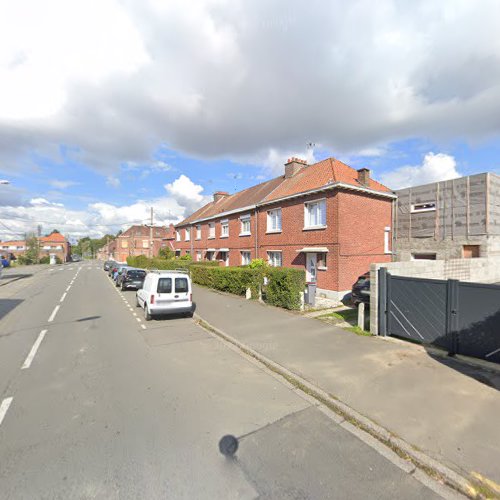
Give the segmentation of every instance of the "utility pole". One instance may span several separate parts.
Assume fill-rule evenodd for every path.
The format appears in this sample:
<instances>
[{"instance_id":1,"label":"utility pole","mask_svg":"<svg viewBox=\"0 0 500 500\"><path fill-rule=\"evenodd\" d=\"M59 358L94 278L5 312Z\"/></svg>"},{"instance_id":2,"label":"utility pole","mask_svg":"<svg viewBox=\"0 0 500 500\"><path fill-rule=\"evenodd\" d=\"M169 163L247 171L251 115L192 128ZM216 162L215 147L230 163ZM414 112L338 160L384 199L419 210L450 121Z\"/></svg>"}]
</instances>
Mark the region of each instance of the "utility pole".
<instances>
[{"instance_id":1,"label":"utility pole","mask_svg":"<svg viewBox=\"0 0 500 500\"><path fill-rule=\"evenodd\" d=\"M150 258L154 257L153 256L153 207L151 207L151 211L150 232Z\"/></svg>"}]
</instances>

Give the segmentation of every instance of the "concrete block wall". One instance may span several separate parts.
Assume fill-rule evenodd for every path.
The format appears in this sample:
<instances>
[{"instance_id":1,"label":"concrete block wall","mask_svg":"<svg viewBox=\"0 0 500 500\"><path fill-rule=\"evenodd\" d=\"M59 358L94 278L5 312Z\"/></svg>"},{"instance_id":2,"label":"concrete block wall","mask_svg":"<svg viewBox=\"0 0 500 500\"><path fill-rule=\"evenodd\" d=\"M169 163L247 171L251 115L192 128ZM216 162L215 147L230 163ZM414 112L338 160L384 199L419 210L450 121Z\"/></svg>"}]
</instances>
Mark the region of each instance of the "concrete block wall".
<instances>
[{"instance_id":1,"label":"concrete block wall","mask_svg":"<svg viewBox=\"0 0 500 500\"><path fill-rule=\"evenodd\" d=\"M500 257L493 257L489 258L459 259L428 261L414 261L383 263L372 264L370 271L370 330L372 334L378 335L378 269L385 266L389 273L395 276L404 276L421 278L440 279L456 279L467 282L488 283L500 282Z\"/></svg>"}]
</instances>

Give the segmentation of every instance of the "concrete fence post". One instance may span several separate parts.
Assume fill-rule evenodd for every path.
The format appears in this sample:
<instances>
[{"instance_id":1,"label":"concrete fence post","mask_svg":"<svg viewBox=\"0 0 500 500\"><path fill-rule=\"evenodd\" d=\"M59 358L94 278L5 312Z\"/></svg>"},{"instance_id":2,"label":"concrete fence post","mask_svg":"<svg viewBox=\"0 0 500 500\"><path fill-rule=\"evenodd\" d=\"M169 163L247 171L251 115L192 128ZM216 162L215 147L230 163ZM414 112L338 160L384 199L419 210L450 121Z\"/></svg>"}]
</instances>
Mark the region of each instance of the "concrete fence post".
<instances>
[{"instance_id":1,"label":"concrete fence post","mask_svg":"<svg viewBox=\"0 0 500 500\"><path fill-rule=\"evenodd\" d=\"M365 305L362 301L358 306L358 324L357 322L358 327L364 330L365 320Z\"/></svg>"},{"instance_id":2,"label":"concrete fence post","mask_svg":"<svg viewBox=\"0 0 500 500\"><path fill-rule=\"evenodd\" d=\"M387 336L387 283L388 277L387 268L381 267L378 271L378 334L382 336Z\"/></svg>"}]
</instances>

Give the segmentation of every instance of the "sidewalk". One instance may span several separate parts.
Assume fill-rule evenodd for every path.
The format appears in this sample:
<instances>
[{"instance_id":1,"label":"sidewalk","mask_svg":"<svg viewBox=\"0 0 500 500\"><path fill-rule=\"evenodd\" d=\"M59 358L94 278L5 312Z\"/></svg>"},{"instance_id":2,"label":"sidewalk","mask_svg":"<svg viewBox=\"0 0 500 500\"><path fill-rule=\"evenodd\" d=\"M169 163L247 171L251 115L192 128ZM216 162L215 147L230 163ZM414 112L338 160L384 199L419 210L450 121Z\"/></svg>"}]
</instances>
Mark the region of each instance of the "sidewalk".
<instances>
[{"instance_id":1,"label":"sidewalk","mask_svg":"<svg viewBox=\"0 0 500 500\"><path fill-rule=\"evenodd\" d=\"M500 373L473 367L446 357L435 356L422 347L407 343L386 341L380 338L359 336L314 319L307 318L241 298L218 293L196 286L194 292L198 315L212 325L324 390L386 429L447 466L465 474L478 473L500 484Z\"/></svg>"}]
</instances>

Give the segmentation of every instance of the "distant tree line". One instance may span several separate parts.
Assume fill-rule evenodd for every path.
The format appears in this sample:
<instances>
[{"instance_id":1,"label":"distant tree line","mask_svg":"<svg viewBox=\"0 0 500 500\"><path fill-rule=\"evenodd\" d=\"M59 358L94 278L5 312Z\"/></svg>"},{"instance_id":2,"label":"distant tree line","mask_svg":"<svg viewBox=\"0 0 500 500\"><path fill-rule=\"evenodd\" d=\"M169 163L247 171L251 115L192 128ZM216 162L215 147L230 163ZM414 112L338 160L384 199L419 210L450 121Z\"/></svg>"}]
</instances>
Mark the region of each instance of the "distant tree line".
<instances>
[{"instance_id":1,"label":"distant tree line","mask_svg":"<svg viewBox=\"0 0 500 500\"><path fill-rule=\"evenodd\" d=\"M89 237L84 237L79 240L77 244L72 246L72 254L80 255L84 258L95 258L99 249L100 249L104 246L109 242L115 239L114 235L107 234L101 238L94 239Z\"/></svg>"}]
</instances>

